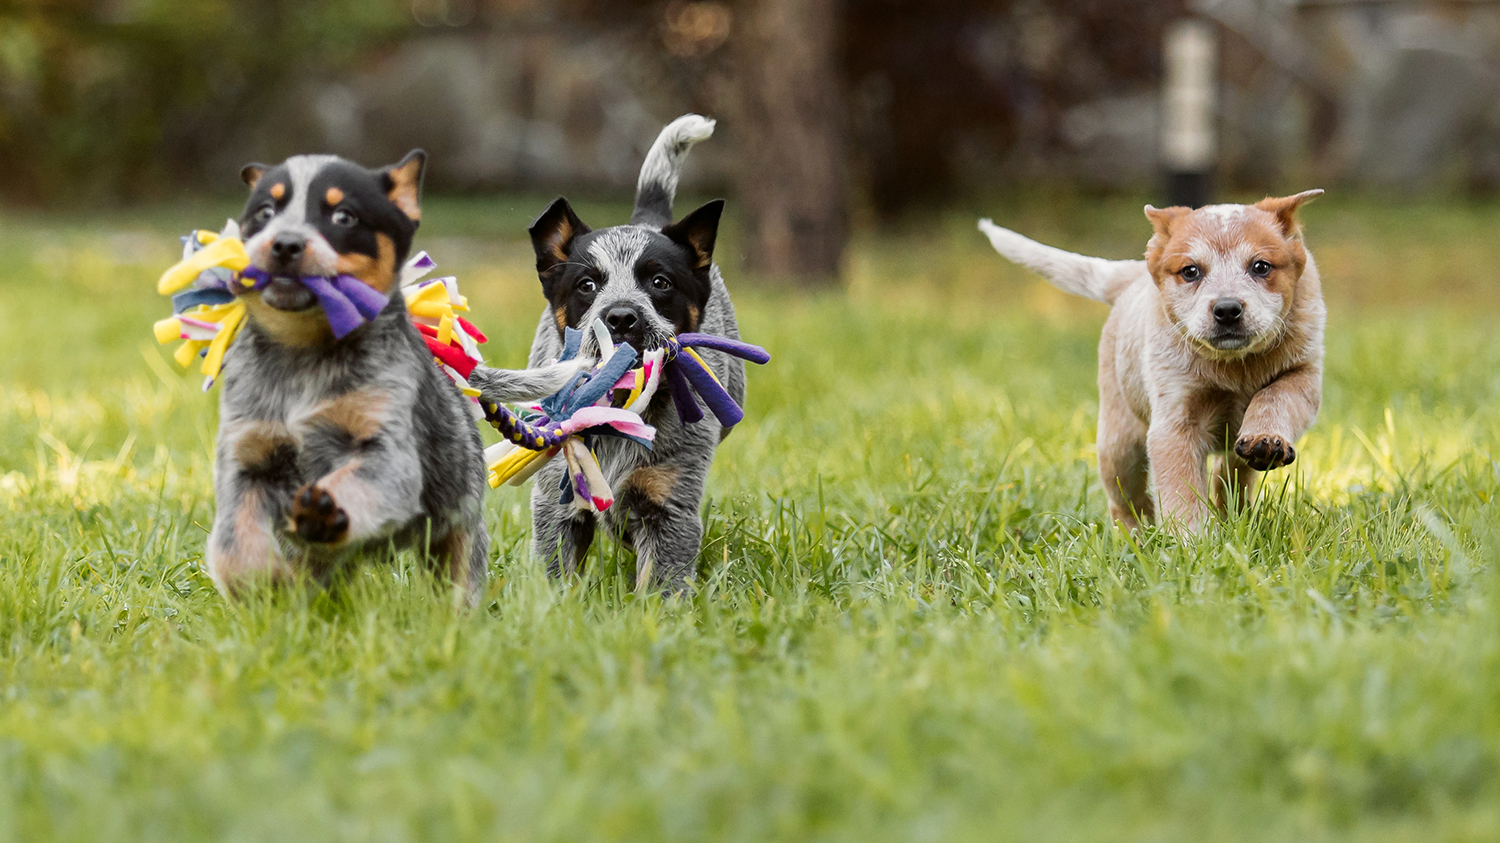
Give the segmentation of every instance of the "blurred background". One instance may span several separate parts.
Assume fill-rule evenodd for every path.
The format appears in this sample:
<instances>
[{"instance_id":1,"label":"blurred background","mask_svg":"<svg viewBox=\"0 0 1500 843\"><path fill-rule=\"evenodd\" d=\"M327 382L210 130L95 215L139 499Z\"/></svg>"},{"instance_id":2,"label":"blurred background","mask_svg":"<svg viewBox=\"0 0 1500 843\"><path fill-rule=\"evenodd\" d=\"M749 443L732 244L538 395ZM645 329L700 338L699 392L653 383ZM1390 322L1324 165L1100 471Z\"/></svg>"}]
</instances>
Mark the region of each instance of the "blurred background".
<instances>
[{"instance_id":1,"label":"blurred background","mask_svg":"<svg viewBox=\"0 0 1500 843\"><path fill-rule=\"evenodd\" d=\"M1407 196L1489 197L1500 188L1500 3L1379 0L693 0L8 0L0 10L0 198L11 210L120 208L191 197L237 195L240 166L299 152L330 151L376 166L420 145L432 153L428 187L432 195L537 195L551 194L628 198L642 155L662 124L688 110L721 118L718 134L695 151L685 190L729 196L736 211L745 270L814 285L842 277L851 233L918 217L938 208L982 209L987 199L1042 187L1075 195L1161 198L1168 184L1163 168L1163 39L1174 22L1196 18L1211 37L1213 143L1204 169L1219 196L1286 193L1312 186Z\"/></svg>"}]
</instances>

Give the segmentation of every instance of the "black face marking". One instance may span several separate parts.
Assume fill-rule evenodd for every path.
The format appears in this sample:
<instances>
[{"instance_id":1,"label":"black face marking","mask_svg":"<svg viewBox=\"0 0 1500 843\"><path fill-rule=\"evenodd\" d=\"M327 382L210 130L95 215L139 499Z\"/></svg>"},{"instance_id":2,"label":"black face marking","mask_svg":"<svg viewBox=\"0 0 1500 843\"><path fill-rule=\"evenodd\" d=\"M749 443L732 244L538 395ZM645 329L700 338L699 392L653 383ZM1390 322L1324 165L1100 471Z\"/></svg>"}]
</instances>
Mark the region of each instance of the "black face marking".
<instances>
[{"instance_id":1,"label":"black face marking","mask_svg":"<svg viewBox=\"0 0 1500 843\"><path fill-rule=\"evenodd\" d=\"M610 326L616 340L649 345L647 319L639 319L634 330L617 328L609 313L648 305L676 333L695 331L711 293L712 249L722 202L711 203L683 220L660 231L644 226L619 226L592 231L576 217L563 199L557 201L531 227L543 292L564 326L580 328L593 311ZM629 280L632 289L621 286Z\"/></svg>"},{"instance_id":2,"label":"black face marking","mask_svg":"<svg viewBox=\"0 0 1500 843\"><path fill-rule=\"evenodd\" d=\"M639 290L648 298L652 308L679 333L696 330L711 290L707 267L698 268L695 253L658 232L643 232L646 243L629 269ZM540 274L544 293L555 311L561 308L567 326L578 328L610 280L606 275L610 267L601 266L589 247L602 238L608 237L616 229L605 229L573 239L567 254L568 260L556 263Z\"/></svg>"},{"instance_id":3,"label":"black face marking","mask_svg":"<svg viewBox=\"0 0 1500 843\"><path fill-rule=\"evenodd\" d=\"M635 276L638 287L649 297L656 312L673 325L678 333L694 331L711 291L707 265L698 268L696 254L664 235L654 235L635 266Z\"/></svg>"},{"instance_id":4,"label":"black face marking","mask_svg":"<svg viewBox=\"0 0 1500 843\"><path fill-rule=\"evenodd\" d=\"M403 262L409 251L417 224L392 202L386 191L387 176L340 159L332 159L316 170L304 184L298 184L287 164L265 170L256 181L240 222L242 238L248 240L264 229L276 217L293 209L300 210L303 221L319 233L337 254L379 257L379 234L387 235L395 245L397 265ZM276 185L285 185L279 200L271 193ZM335 205L327 201L331 196L341 200Z\"/></svg>"}]
</instances>

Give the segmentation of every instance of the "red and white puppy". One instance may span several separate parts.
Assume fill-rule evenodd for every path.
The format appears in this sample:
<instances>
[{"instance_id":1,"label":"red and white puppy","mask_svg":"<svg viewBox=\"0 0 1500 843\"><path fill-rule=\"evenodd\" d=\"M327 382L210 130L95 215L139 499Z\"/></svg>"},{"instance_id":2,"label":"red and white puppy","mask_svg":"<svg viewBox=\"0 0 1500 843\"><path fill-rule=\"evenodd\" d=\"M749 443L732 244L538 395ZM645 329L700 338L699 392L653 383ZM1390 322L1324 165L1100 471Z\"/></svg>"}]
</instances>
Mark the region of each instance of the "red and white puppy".
<instances>
[{"instance_id":1,"label":"red and white puppy","mask_svg":"<svg viewBox=\"0 0 1500 843\"><path fill-rule=\"evenodd\" d=\"M1214 504L1224 511L1230 500L1247 501L1258 472L1276 469L1295 460L1294 443L1315 419L1321 400L1325 312L1317 269L1304 243L1296 211L1323 191L1313 190L1282 198L1267 198L1254 205L1214 205L1202 209L1145 207L1154 230L1143 261L1113 261L1058 251L981 219L979 226L1000 254L1034 270L1065 291L1114 305L1101 336L1099 359L1100 412L1097 443L1099 466L1113 518L1128 529L1159 516L1190 528L1200 526ZM1208 456L1219 453L1210 486Z\"/></svg>"}]
</instances>

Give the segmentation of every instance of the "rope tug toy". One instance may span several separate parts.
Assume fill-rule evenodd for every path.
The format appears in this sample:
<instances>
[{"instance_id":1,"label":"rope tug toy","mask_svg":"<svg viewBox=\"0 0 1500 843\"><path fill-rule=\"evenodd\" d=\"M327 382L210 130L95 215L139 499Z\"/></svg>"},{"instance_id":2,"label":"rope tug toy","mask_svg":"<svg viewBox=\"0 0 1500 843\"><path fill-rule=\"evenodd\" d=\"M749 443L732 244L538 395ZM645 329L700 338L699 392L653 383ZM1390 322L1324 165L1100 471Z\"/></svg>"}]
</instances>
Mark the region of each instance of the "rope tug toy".
<instances>
[{"instance_id":1,"label":"rope tug toy","mask_svg":"<svg viewBox=\"0 0 1500 843\"><path fill-rule=\"evenodd\" d=\"M173 357L185 368L202 355L203 391L210 389L218 376L230 346L244 323L246 307L235 292L264 289L273 275L251 266L236 224L232 219L219 234L201 229L183 237L183 258L164 273L158 283L158 293L172 296L173 316L156 322L153 330L160 344L183 340ZM437 265L424 250L412 258L402 268L398 280L410 318L421 333L439 368L477 405L478 391L468 385L466 378L483 359L478 346L487 341L485 335L457 313L469 310L453 276L423 280ZM302 276L298 280L312 291L326 314L335 337L340 339L379 315L391 299L352 275Z\"/></svg>"},{"instance_id":2,"label":"rope tug toy","mask_svg":"<svg viewBox=\"0 0 1500 843\"><path fill-rule=\"evenodd\" d=\"M561 452L568 466L561 484L561 503L598 513L608 509L615 499L596 458L594 437L604 435L628 438L650 448L656 431L640 419L664 377L682 424L692 424L704 419L695 392L726 429L743 420L744 412L693 348L709 348L760 364L769 363L770 355L760 347L732 339L690 332L669 338L665 346L640 356L629 344L614 345L603 322L596 320L591 327L602 358L588 373L580 372L560 391L536 405L518 410L484 402L485 419L507 439L486 450L492 489L506 482L518 487ZM568 327L559 361L576 360L581 348L583 333Z\"/></svg>"}]
</instances>

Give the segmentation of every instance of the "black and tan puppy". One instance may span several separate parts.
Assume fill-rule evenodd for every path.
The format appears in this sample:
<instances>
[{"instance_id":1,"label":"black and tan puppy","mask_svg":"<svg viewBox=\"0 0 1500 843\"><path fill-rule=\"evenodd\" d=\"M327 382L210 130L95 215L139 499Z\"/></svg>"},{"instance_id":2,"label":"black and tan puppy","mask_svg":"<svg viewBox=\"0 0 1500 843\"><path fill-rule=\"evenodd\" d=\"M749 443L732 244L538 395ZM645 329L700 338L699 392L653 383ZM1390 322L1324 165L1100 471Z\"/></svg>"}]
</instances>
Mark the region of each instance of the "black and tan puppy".
<instances>
[{"instance_id":1,"label":"black and tan puppy","mask_svg":"<svg viewBox=\"0 0 1500 843\"><path fill-rule=\"evenodd\" d=\"M674 334L696 331L738 339L738 328L728 291L712 257L723 201L713 201L673 223L672 206L682 163L691 145L711 135L714 121L688 114L666 126L647 155L639 179L634 212L630 224L592 230L579 219L565 199L557 199L530 228L543 290L547 300L529 357L532 367L554 362L562 350L565 328L584 328L600 318L615 340L643 352L659 348ZM675 592L691 586L702 537L700 509L707 473L724 431L712 414L694 424L682 425L667 389L658 389L642 418L658 430L650 451L630 441L603 438L596 453L609 484L617 493L616 504L599 516L558 499L564 461L555 459L535 477L532 495L535 553L554 574L579 570L600 521L637 550L637 587L658 583ZM701 355L736 402L743 404L745 388L744 362L717 352L705 350ZM586 332L584 354L589 355L593 332Z\"/></svg>"},{"instance_id":2,"label":"black and tan puppy","mask_svg":"<svg viewBox=\"0 0 1500 843\"><path fill-rule=\"evenodd\" d=\"M408 315L397 281L420 219L419 194L426 155L416 150L396 165L372 171L333 156L296 156L277 166L250 165L241 173L252 191L239 226L253 267L273 277L260 291L240 290L249 318L227 357L221 376L220 423L215 470L216 515L206 554L209 572L221 591L232 593L251 580L283 580L301 572L319 580L360 549L419 547L472 603L486 575L488 539L480 514L486 486L481 443L467 400L440 370ZM299 278L353 275L391 299L376 318L337 340L315 295ZM538 386L542 396L562 385L555 377Z\"/></svg>"}]
</instances>

